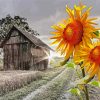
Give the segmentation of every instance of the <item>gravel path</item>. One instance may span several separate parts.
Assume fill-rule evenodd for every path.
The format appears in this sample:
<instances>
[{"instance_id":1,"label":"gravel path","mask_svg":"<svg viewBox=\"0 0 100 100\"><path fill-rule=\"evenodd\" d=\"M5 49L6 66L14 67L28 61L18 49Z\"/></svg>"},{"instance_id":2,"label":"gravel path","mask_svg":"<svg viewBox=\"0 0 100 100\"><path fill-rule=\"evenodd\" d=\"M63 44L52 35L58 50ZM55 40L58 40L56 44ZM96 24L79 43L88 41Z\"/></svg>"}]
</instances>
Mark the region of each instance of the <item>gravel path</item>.
<instances>
[{"instance_id":1,"label":"gravel path","mask_svg":"<svg viewBox=\"0 0 100 100\"><path fill-rule=\"evenodd\" d=\"M91 86L90 88L89 86L89 92L90 100L100 100L100 88Z\"/></svg>"},{"instance_id":2,"label":"gravel path","mask_svg":"<svg viewBox=\"0 0 100 100\"><path fill-rule=\"evenodd\" d=\"M72 78L68 81L70 82L66 84L63 88L62 93L61 93L59 98L56 100L79 100L81 99L77 96L73 95L70 94L72 93L67 92L68 90L69 89L73 86L71 85L73 81L74 82L76 79L75 75L76 76L77 76L75 72L73 70ZM88 100L100 100L100 88L99 87L89 86L88 84L89 97L91 98ZM85 96L83 94L82 97L83 95L83 100L86 100Z\"/></svg>"},{"instance_id":3,"label":"gravel path","mask_svg":"<svg viewBox=\"0 0 100 100\"><path fill-rule=\"evenodd\" d=\"M74 82L75 78L75 72L73 70L73 75L72 73L71 77L69 81L66 81L66 83L63 88L59 98L56 100L77 100L76 97L72 96L69 92L66 92L71 88L72 84L71 86L72 82Z\"/></svg>"},{"instance_id":4,"label":"gravel path","mask_svg":"<svg viewBox=\"0 0 100 100\"><path fill-rule=\"evenodd\" d=\"M70 80L72 75L70 75L74 72L71 70L65 69L65 70L53 79L45 85L42 86L28 95L24 98L22 99L25 100L57 100L57 98L59 98L61 90L63 89L64 85L69 83L69 79ZM69 96L68 94L67 96Z\"/></svg>"}]
</instances>

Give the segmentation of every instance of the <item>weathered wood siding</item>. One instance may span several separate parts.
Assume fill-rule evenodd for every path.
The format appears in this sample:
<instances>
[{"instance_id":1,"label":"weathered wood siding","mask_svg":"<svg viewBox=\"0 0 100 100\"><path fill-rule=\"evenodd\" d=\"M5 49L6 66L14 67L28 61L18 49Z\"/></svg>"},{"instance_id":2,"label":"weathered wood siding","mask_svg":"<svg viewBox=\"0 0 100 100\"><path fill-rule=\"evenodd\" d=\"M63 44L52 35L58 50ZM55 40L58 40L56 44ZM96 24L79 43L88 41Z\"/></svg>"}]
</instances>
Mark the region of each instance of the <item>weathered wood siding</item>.
<instances>
[{"instance_id":1,"label":"weathered wood siding","mask_svg":"<svg viewBox=\"0 0 100 100\"><path fill-rule=\"evenodd\" d=\"M32 59L31 60L31 65L34 67L31 67L32 69L37 70L43 70L47 69L48 65L48 60L49 52L45 49L38 47L34 47L36 48L31 48Z\"/></svg>"},{"instance_id":2,"label":"weathered wood siding","mask_svg":"<svg viewBox=\"0 0 100 100\"><path fill-rule=\"evenodd\" d=\"M43 70L47 68L48 64L48 59L49 51L43 48L39 47L32 43L31 42L30 40L29 40L17 30L12 30L11 33L12 31L11 35L3 47L4 53L4 70L27 70L31 69L36 70Z\"/></svg>"},{"instance_id":3,"label":"weathered wood siding","mask_svg":"<svg viewBox=\"0 0 100 100\"><path fill-rule=\"evenodd\" d=\"M31 59L30 54L30 50L31 44L29 40L28 42L28 39L24 37L25 36L19 34L18 31L13 31L12 35L11 36L4 46L4 68L5 70L9 69L13 69L11 70L15 69L19 69L28 70L30 67L30 57Z\"/></svg>"}]
</instances>

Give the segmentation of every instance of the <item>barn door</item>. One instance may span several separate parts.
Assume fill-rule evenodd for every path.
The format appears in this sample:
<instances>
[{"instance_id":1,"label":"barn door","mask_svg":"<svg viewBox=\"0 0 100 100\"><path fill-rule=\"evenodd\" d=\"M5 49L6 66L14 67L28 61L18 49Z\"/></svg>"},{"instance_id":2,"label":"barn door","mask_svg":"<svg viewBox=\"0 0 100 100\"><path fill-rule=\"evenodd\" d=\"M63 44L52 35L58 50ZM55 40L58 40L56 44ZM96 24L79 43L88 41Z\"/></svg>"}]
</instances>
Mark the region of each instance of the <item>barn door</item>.
<instances>
[{"instance_id":1,"label":"barn door","mask_svg":"<svg viewBox=\"0 0 100 100\"><path fill-rule=\"evenodd\" d=\"M19 45L19 63L20 69L25 70L29 70L30 68L30 55L29 48L29 44L27 43L24 44L24 43L20 44Z\"/></svg>"},{"instance_id":2,"label":"barn door","mask_svg":"<svg viewBox=\"0 0 100 100\"><path fill-rule=\"evenodd\" d=\"M11 56L12 55L11 63L13 64L14 68L15 69L20 70L18 69L23 70L28 70L30 68L29 63L30 60L29 55L29 50L27 42L26 44L21 43L23 44L17 44L11 45L11 51L12 49L11 54L12 52Z\"/></svg>"},{"instance_id":3,"label":"barn door","mask_svg":"<svg viewBox=\"0 0 100 100\"><path fill-rule=\"evenodd\" d=\"M30 52L29 48L30 48L29 44L25 43L27 44L22 44L24 43L20 44L15 44L9 45L5 45L4 50L5 54L4 52L4 68L5 70L9 69L10 70L15 70L13 69L18 70L20 69L21 70L26 70L30 69Z\"/></svg>"},{"instance_id":4,"label":"barn door","mask_svg":"<svg viewBox=\"0 0 100 100\"><path fill-rule=\"evenodd\" d=\"M4 70L8 70L12 68L10 67L13 66L12 61L12 56L11 45L5 45L4 48Z\"/></svg>"},{"instance_id":5,"label":"barn door","mask_svg":"<svg viewBox=\"0 0 100 100\"><path fill-rule=\"evenodd\" d=\"M4 68L5 70L9 70L18 69L18 49L19 49L18 45L13 44L11 45L5 45L4 50Z\"/></svg>"},{"instance_id":6,"label":"barn door","mask_svg":"<svg viewBox=\"0 0 100 100\"><path fill-rule=\"evenodd\" d=\"M14 69L17 69L18 71L19 67L18 65L19 61L19 48L18 44L14 44L13 46L12 44L12 54L13 58L12 62L13 60Z\"/></svg>"}]
</instances>

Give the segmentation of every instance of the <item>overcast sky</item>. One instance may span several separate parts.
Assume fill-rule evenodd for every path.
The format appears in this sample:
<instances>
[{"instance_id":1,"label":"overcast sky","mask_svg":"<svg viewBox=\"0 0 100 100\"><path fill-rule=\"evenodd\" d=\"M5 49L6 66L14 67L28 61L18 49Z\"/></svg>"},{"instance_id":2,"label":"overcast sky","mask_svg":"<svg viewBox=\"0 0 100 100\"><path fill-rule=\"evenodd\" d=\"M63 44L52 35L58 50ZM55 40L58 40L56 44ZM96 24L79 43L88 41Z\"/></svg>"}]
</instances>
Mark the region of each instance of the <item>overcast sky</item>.
<instances>
[{"instance_id":1,"label":"overcast sky","mask_svg":"<svg viewBox=\"0 0 100 100\"><path fill-rule=\"evenodd\" d=\"M79 0L0 0L0 18L2 18L6 16L8 14L12 15L10 16L18 15L24 17L26 17L28 20L30 26L40 34L42 40L46 42L47 44L48 39L46 38L50 37L47 35L50 35L50 31L52 31L51 26L52 25L60 21L61 19L66 18L67 14L65 11L65 6L68 5L71 7L73 7L74 4L78 4ZM100 13L100 0L82 0L83 4L85 4L89 6L92 6L93 8L91 12L91 16L97 16L99 19ZM100 20L100 18L99 20L98 23Z\"/></svg>"}]
</instances>

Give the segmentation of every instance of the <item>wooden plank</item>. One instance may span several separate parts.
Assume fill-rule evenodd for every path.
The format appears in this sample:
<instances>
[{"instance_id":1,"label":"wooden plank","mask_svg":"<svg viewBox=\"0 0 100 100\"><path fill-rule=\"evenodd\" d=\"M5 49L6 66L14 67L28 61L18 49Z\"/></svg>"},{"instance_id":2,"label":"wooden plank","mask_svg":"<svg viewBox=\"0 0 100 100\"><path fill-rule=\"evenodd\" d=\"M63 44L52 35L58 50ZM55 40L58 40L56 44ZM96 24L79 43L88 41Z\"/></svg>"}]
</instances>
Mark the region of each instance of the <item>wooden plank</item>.
<instances>
[{"instance_id":1,"label":"wooden plank","mask_svg":"<svg viewBox=\"0 0 100 100\"><path fill-rule=\"evenodd\" d=\"M26 37L20 34L21 35L19 35L12 33L10 38L9 39L6 43L6 44L10 44L23 43L28 43L29 41ZM18 32L18 34L19 34L19 33Z\"/></svg>"},{"instance_id":2,"label":"wooden plank","mask_svg":"<svg viewBox=\"0 0 100 100\"><path fill-rule=\"evenodd\" d=\"M7 56L6 47L5 45L3 49L4 51L4 70L7 70Z\"/></svg>"}]
</instances>

